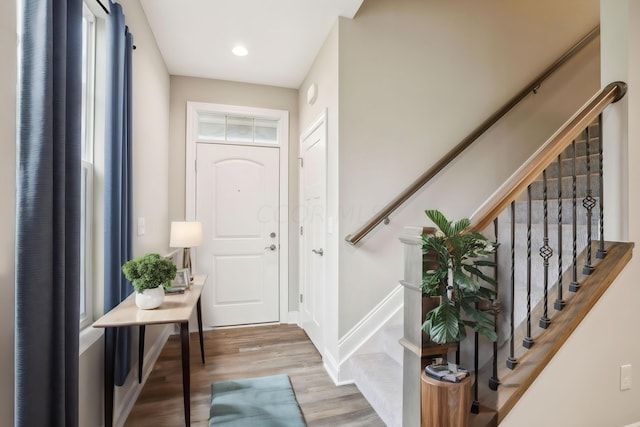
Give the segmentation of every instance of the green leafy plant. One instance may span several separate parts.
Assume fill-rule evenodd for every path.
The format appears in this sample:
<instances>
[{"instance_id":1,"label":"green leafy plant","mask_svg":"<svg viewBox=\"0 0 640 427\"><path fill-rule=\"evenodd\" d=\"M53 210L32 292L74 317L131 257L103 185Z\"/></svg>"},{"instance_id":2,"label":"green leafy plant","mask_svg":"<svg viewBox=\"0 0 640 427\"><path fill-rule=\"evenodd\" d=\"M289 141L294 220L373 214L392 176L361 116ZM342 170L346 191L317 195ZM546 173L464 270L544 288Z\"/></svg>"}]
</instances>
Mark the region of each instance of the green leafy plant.
<instances>
[{"instance_id":1,"label":"green leafy plant","mask_svg":"<svg viewBox=\"0 0 640 427\"><path fill-rule=\"evenodd\" d=\"M426 210L426 215L438 228L435 234L423 234L423 252L432 255L434 261L433 268L426 271L423 277L422 290L424 296L441 297L440 305L427 313L422 329L428 333L432 341L440 344L463 341L466 336L466 327L470 327L475 331L493 341L497 340L493 314L479 309L479 304L495 298L495 279L487 275L482 268L495 268L495 261L487 258L496 252L497 246L481 234L470 230L471 224L468 218L452 223L438 210Z\"/></svg>"},{"instance_id":2,"label":"green leafy plant","mask_svg":"<svg viewBox=\"0 0 640 427\"><path fill-rule=\"evenodd\" d=\"M131 260L127 262L122 266L122 270L126 278L131 281L136 292L140 293L147 289L152 289L162 285L165 290L170 288L171 282L175 277L177 271L176 267L171 260L162 257L158 254L152 253Z\"/></svg>"}]
</instances>

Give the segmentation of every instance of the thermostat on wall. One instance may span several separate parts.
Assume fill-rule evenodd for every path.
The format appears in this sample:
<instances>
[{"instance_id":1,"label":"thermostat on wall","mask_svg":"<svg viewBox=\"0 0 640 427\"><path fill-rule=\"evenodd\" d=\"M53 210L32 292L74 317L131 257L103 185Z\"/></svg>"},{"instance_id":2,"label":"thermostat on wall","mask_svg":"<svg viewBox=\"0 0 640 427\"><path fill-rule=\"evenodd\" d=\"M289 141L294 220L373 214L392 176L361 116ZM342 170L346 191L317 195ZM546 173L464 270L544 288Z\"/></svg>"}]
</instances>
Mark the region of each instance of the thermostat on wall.
<instances>
[{"instance_id":1,"label":"thermostat on wall","mask_svg":"<svg viewBox=\"0 0 640 427\"><path fill-rule=\"evenodd\" d=\"M314 83L309 86L307 93L307 100L308 104L312 104L316 101L317 97L317 84Z\"/></svg>"}]
</instances>

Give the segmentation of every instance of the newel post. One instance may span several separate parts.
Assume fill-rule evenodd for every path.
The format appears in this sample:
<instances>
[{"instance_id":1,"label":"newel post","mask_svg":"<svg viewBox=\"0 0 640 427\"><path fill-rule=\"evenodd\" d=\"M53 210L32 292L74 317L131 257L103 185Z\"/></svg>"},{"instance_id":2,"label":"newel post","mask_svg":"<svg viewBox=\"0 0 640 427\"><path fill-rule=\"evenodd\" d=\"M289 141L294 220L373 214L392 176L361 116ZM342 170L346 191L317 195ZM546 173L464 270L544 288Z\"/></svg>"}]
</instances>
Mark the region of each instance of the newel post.
<instances>
[{"instance_id":1,"label":"newel post","mask_svg":"<svg viewBox=\"0 0 640 427\"><path fill-rule=\"evenodd\" d=\"M421 292L423 255L422 250L422 238L423 228L415 226L406 226L399 238L404 245L404 279L400 282L404 287L404 333L400 343L404 346L403 367L403 427L419 427L421 422L421 408L420 387L422 334L421 327L423 322L422 315L422 296Z\"/></svg>"}]
</instances>

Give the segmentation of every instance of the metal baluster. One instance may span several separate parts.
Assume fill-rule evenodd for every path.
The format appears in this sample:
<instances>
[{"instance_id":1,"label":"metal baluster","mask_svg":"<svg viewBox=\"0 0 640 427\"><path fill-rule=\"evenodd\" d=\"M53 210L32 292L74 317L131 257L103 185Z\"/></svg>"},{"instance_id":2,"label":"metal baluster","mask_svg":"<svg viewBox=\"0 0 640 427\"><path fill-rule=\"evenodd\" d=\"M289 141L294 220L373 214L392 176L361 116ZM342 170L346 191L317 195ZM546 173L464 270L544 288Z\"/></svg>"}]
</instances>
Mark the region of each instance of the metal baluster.
<instances>
[{"instance_id":1,"label":"metal baluster","mask_svg":"<svg viewBox=\"0 0 640 427\"><path fill-rule=\"evenodd\" d=\"M531 186L529 185L527 189L527 312L526 335L523 341L523 346L526 348L530 348L533 346L534 342L531 336Z\"/></svg>"},{"instance_id":2,"label":"metal baluster","mask_svg":"<svg viewBox=\"0 0 640 427\"><path fill-rule=\"evenodd\" d=\"M544 274L544 284L543 295L544 301L543 314L539 322L539 326L544 329L548 328L551 322L548 316L548 281L549 259L553 254L553 249L549 246L548 227L548 209L547 186L547 172L545 168L543 172L543 214L544 218L543 229L544 234L543 241L543 245L540 249L539 254L543 258Z\"/></svg>"},{"instance_id":3,"label":"metal baluster","mask_svg":"<svg viewBox=\"0 0 640 427\"><path fill-rule=\"evenodd\" d=\"M605 250L604 239L604 217L603 202L604 198L603 169L603 125L602 112L598 119L598 123L599 129L598 133L599 149L599 214L600 236L599 248L596 254L596 258L601 259L605 258L607 251Z\"/></svg>"},{"instance_id":4,"label":"metal baluster","mask_svg":"<svg viewBox=\"0 0 640 427\"><path fill-rule=\"evenodd\" d=\"M580 284L577 279L577 196L576 173L576 143L574 139L572 142L572 149L573 153L572 158L572 281L569 286L569 291L576 292L580 289Z\"/></svg>"},{"instance_id":5,"label":"metal baluster","mask_svg":"<svg viewBox=\"0 0 640 427\"><path fill-rule=\"evenodd\" d=\"M509 369L514 369L517 363L514 353L515 351L514 335L515 325L515 313L514 315L515 307L515 223L516 219L515 210L515 202L511 202L511 274L510 278L511 282L510 325L510 352L506 364Z\"/></svg>"},{"instance_id":6,"label":"metal baluster","mask_svg":"<svg viewBox=\"0 0 640 427\"><path fill-rule=\"evenodd\" d=\"M587 211L587 247L586 262L583 268L583 275L589 275L593 272L594 268L592 265L592 250L591 246L592 242L592 210L595 206L596 202L592 195L591 183L590 156L590 130L588 126L585 131L586 133L586 137L585 141L586 145L586 185L587 187L586 192L586 196L583 200L582 205Z\"/></svg>"},{"instance_id":7,"label":"metal baluster","mask_svg":"<svg viewBox=\"0 0 640 427\"><path fill-rule=\"evenodd\" d=\"M495 288L495 296L491 302L491 307L494 319L494 329L497 336L499 332L498 327L498 315L501 310L501 305L498 296L499 292L498 271L498 250L494 254L494 260L495 264L494 269L494 280L496 281ZM493 391L497 390L500 383L498 376L498 344L497 340L493 342L493 374L489 381L489 386ZM494 228L495 242L497 247L499 238L498 233L498 217L494 221Z\"/></svg>"},{"instance_id":8,"label":"metal baluster","mask_svg":"<svg viewBox=\"0 0 640 427\"><path fill-rule=\"evenodd\" d=\"M474 399L471 406L471 413L478 414L480 409L479 398L479 392L478 387L479 383L478 379L479 367L479 333L475 331L474 336L474 344L475 348L474 355L474 369L475 375L473 387L474 389ZM478 303L476 303L476 311L478 308Z\"/></svg>"},{"instance_id":9,"label":"metal baluster","mask_svg":"<svg viewBox=\"0 0 640 427\"><path fill-rule=\"evenodd\" d=\"M562 189L562 160L559 154L557 159L558 165L558 230L558 241L557 245L558 251L558 268L557 299L554 304L555 310L561 310L565 307L565 302L563 299L563 263L562 259L563 253L563 226L562 219L563 221L562 212L563 208Z\"/></svg>"}]
</instances>

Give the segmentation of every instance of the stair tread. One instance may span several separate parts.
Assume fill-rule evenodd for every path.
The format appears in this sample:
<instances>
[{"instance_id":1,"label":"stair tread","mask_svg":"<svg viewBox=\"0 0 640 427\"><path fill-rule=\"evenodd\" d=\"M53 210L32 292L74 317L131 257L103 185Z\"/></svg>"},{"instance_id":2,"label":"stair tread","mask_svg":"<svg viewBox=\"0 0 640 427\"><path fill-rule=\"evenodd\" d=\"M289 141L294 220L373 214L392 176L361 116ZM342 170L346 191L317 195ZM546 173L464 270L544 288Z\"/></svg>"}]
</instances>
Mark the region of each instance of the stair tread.
<instances>
[{"instance_id":1,"label":"stair tread","mask_svg":"<svg viewBox=\"0 0 640 427\"><path fill-rule=\"evenodd\" d=\"M350 363L355 384L384 422L389 426L402 426L402 367L392 357L385 353L369 353L353 356Z\"/></svg>"}]
</instances>

